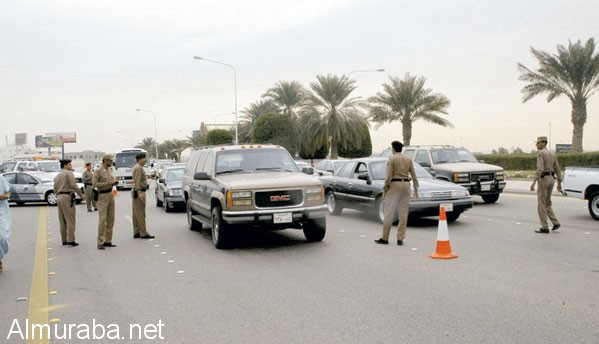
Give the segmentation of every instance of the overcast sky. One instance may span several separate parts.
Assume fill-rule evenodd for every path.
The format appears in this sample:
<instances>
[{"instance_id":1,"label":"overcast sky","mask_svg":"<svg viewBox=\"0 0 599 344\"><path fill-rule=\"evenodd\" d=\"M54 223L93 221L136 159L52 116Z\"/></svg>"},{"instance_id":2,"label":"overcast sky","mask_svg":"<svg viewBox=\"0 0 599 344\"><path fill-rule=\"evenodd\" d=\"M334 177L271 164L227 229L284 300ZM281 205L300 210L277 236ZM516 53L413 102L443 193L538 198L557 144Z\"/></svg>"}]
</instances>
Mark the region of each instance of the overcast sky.
<instances>
[{"instance_id":1,"label":"overcast sky","mask_svg":"<svg viewBox=\"0 0 599 344\"><path fill-rule=\"evenodd\" d=\"M232 122L234 115L217 115L234 111L233 72L225 66L192 59L196 55L234 65L237 71L238 107L240 111L256 100L279 80L297 80L307 87L318 75L331 74L340 75L359 70L385 68L385 73L351 73L358 87L354 95L366 98L379 92L390 76L402 78L407 73L428 78L425 86L447 96L451 102L448 118L456 127L452 129L421 122L414 126L412 144L443 144L462 145L474 151L489 151L498 147L534 149L533 140L540 135L550 135L551 143L571 143L570 103L563 96L548 104L544 95L523 104L517 62L535 69L539 66L529 51L531 46L554 54L557 45L577 40L599 39L599 0L535 1L440 0L436 1L369 0L235 1L173 0L169 1L81 0L24 1L0 1L0 101L2 145L13 142L15 133L27 132L31 146L35 136L50 132L76 132L78 143L66 145L66 152L85 150L113 151L138 142L143 138L154 136L154 118L150 113L135 112L136 107L156 113L158 141L189 136L201 123ZM588 104L588 115L583 144L585 150L599 150L599 95L595 95ZM380 151L395 139L401 139L401 124L395 123L371 130L374 151Z\"/></svg>"}]
</instances>

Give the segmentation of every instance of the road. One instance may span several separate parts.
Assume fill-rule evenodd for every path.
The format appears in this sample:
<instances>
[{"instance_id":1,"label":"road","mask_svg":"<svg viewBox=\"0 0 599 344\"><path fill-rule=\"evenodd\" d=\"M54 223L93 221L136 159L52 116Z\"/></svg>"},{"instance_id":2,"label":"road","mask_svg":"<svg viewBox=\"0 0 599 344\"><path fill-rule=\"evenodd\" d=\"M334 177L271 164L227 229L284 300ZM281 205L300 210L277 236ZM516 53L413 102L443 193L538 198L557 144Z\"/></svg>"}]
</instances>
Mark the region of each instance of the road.
<instances>
[{"instance_id":1,"label":"road","mask_svg":"<svg viewBox=\"0 0 599 344\"><path fill-rule=\"evenodd\" d=\"M4 259L5 270L0 276L0 336L8 343L23 343L14 326L25 327L26 318L51 321L54 338L71 332L71 340L52 339L50 343L79 343L86 325L100 337L102 328L112 331L93 342L106 343L344 343L599 343L599 226L589 216L583 201L562 197L554 197L554 206L563 228L548 235L537 234L536 199L532 194L502 194L498 203L490 205L480 202L449 227L452 249L460 258L446 261L429 259L436 242L437 222L434 218L410 222L404 246L373 244L382 228L373 218L358 211L344 210L342 216L328 217L328 231L324 242L307 243L300 231L290 230L272 233L252 233L241 236L235 249L215 250L209 233L188 231L184 212L166 213L153 205L153 194L149 193L148 212L149 229L156 240L132 239L130 194L122 190L117 198L117 217L113 242L119 246L101 251L96 249L97 213L86 213L84 204L78 207L77 247L61 246L56 208L37 205L12 206L13 227L12 250Z\"/></svg>"}]
</instances>

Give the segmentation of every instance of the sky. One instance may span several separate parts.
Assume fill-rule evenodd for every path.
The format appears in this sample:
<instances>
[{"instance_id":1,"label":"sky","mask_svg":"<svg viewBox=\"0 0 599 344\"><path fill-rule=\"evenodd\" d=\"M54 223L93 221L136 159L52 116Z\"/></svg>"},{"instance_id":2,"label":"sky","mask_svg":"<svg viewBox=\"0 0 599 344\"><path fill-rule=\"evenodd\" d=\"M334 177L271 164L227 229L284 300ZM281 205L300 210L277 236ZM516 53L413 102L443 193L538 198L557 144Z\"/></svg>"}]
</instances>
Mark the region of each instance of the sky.
<instances>
[{"instance_id":1,"label":"sky","mask_svg":"<svg viewBox=\"0 0 599 344\"><path fill-rule=\"evenodd\" d=\"M552 53L569 41L599 39L599 2L595 0L541 1L433 0L427 1L379 0L287 0L237 1L75 0L29 1L0 1L0 102L2 146L14 143L15 133L27 133L29 144L34 146L34 137L49 132L77 132L77 142L64 145L67 152L89 150L110 152L137 144L145 137L157 137L158 141L187 137L203 123L233 123L236 91L239 114L280 80L298 81L307 87L320 75L347 75L356 82L357 89L351 95L365 99L375 95L391 77L403 78L406 73L427 78L426 87L447 96L451 102L447 117L455 128L446 128L424 122L415 122L412 137L412 145L447 144L466 147L475 152L487 152L500 147L533 150L536 136L548 135L551 145L571 142L570 102L564 96L548 103L543 94L523 104L517 62L536 70L538 63L529 51L531 47ZM599 94L587 103L588 116L583 143L584 150L599 150L599 106ZM383 150L392 140L401 139L401 123L393 123L371 129L374 153ZM235 89L233 70L227 66L193 59L194 55L229 64L235 68L238 85ZM384 68L385 72L356 72Z\"/></svg>"}]
</instances>

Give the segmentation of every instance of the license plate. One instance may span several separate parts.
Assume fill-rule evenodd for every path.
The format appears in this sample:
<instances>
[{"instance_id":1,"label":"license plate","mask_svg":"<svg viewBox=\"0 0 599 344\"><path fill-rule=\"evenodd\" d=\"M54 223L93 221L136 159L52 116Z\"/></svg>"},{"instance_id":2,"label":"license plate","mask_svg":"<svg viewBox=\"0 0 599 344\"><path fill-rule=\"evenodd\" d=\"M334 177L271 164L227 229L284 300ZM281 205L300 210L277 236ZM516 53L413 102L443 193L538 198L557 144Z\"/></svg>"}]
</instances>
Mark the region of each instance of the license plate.
<instances>
[{"instance_id":1,"label":"license plate","mask_svg":"<svg viewBox=\"0 0 599 344\"><path fill-rule=\"evenodd\" d=\"M491 185L489 184L484 184L482 185L481 186L481 191L490 191L491 189Z\"/></svg>"},{"instance_id":2,"label":"license plate","mask_svg":"<svg viewBox=\"0 0 599 344\"><path fill-rule=\"evenodd\" d=\"M273 214L273 221L275 224L282 223L291 223L292 221L292 213L277 213Z\"/></svg>"},{"instance_id":3,"label":"license plate","mask_svg":"<svg viewBox=\"0 0 599 344\"><path fill-rule=\"evenodd\" d=\"M453 210L453 204L451 203L447 203L449 204L440 204L440 207L444 207L446 212L452 212Z\"/></svg>"}]
</instances>

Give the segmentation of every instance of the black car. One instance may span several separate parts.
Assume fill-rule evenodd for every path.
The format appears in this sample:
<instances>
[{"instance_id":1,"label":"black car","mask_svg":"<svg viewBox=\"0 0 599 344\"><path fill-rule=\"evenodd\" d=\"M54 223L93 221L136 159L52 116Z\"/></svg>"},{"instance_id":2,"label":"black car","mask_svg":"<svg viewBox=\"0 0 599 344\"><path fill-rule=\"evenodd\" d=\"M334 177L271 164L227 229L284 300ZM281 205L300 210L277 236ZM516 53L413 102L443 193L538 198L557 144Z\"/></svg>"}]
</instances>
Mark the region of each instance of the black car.
<instances>
[{"instance_id":1,"label":"black car","mask_svg":"<svg viewBox=\"0 0 599 344\"><path fill-rule=\"evenodd\" d=\"M164 207L165 211L169 212L177 207L185 208L185 202L182 191L182 182L185 165L179 165L177 166L170 166L162 169L156 184L155 191L156 207Z\"/></svg>"},{"instance_id":2,"label":"black car","mask_svg":"<svg viewBox=\"0 0 599 344\"><path fill-rule=\"evenodd\" d=\"M349 160L331 176L324 176L319 179L324 183L328 211L332 215L339 215L344 207L374 213L381 224L384 218L384 201L382 197L383 187L388 159L384 158L365 158L363 159ZM468 191L463 187L446 181L435 179L419 164L414 165L419 183L419 198L410 198L410 217L439 216L440 206L444 206L447 213L447 221L452 222L458 219L461 213L472 207L473 203Z\"/></svg>"}]
</instances>

